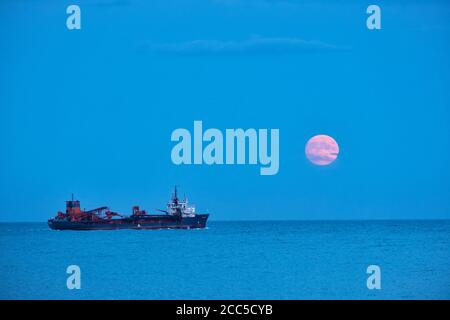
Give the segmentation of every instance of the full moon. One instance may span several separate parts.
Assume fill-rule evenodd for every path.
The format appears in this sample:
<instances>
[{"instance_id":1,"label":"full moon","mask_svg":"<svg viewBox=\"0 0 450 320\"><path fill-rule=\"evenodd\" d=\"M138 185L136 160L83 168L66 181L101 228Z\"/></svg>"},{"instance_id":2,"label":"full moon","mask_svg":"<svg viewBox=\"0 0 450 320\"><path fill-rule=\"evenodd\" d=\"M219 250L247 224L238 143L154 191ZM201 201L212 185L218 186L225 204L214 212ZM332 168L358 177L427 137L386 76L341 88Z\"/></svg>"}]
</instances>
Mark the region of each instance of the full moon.
<instances>
[{"instance_id":1,"label":"full moon","mask_svg":"<svg viewBox=\"0 0 450 320\"><path fill-rule=\"evenodd\" d=\"M331 137L327 135L317 135L309 139L305 147L305 152L306 156L313 164L322 166L331 164L337 158L339 151L339 147L336 141Z\"/></svg>"}]
</instances>

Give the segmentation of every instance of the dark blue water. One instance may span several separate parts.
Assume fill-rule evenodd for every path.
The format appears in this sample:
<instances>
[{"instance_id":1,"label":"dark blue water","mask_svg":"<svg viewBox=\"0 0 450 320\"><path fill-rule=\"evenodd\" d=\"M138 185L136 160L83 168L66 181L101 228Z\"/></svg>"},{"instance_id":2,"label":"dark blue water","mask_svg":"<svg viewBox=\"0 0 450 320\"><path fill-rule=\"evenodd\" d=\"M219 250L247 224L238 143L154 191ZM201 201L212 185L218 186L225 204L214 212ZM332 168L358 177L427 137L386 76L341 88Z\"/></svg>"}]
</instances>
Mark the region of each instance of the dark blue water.
<instances>
[{"instance_id":1,"label":"dark blue water","mask_svg":"<svg viewBox=\"0 0 450 320\"><path fill-rule=\"evenodd\" d=\"M207 230L154 230L84 231L52 231L43 223L15 224L0 224L0 298L7 299L216 299L378 299L382 298L397 299L450 299L450 221L332 222L298 222L210 222ZM66 267L73 264L81 267L81 290L68 290L66 286ZM381 267L381 290L368 290L366 268L373 263Z\"/></svg>"}]
</instances>

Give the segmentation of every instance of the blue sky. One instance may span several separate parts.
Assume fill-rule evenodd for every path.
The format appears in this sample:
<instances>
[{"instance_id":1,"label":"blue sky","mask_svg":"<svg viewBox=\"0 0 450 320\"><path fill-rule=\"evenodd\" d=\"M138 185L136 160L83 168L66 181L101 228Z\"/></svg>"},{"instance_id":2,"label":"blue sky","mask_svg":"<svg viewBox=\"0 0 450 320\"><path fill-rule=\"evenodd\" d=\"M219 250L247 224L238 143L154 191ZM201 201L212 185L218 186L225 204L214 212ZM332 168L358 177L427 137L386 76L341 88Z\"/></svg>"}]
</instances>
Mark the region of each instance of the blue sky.
<instances>
[{"instance_id":1,"label":"blue sky","mask_svg":"<svg viewBox=\"0 0 450 320\"><path fill-rule=\"evenodd\" d=\"M148 210L163 207L175 183L181 187L201 211L208 210L214 220L243 219L377 219L450 218L450 135L449 50L450 4L444 1L373 1L382 9L382 30L371 31L366 28L366 8L370 3L363 1L282 1L270 0L136 1L132 0L54 1L4 1L0 2L0 164L0 221L44 221L64 207L64 202L73 192L86 209L107 204L113 210L130 214L132 204L139 204ZM280 128L280 170L276 176L260 176L258 166L176 166L172 164L170 135L175 128L193 129L193 120L202 120L204 128ZM340 147L339 157L331 166L315 167L305 158L304 145L315 134L327 134L335 138ZM82 30L69 31L66 27L66 7L70 4L81 5Z\"/></svg>"}]
</instances>

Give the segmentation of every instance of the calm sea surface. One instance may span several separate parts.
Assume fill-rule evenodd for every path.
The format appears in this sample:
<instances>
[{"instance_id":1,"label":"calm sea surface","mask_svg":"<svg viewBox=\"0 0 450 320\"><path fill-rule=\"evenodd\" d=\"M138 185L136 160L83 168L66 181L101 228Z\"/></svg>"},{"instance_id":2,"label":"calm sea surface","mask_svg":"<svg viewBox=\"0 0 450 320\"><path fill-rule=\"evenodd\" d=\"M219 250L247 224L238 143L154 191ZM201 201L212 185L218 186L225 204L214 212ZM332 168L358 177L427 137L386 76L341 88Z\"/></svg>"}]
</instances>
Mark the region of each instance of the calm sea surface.
<instances>
[{"instance_id":1,"label":"calm sea surface","mask_svg":"<svg viewBox=\"0 0 450 320\"><path fill-rule=\"evenodd\" d=\"M0 224L0 298L5 299L345 299L407 299L450 299L450 221L428 221L304 222L300 221L230 222L213 222L204 230L179 230L53 231L45 223ZM74 264L81 268L81 290L68 290L66 286L66 267ZM373 264L381 266L381 290L368 290L366 268Z\"/></svg>"}]
</instances>

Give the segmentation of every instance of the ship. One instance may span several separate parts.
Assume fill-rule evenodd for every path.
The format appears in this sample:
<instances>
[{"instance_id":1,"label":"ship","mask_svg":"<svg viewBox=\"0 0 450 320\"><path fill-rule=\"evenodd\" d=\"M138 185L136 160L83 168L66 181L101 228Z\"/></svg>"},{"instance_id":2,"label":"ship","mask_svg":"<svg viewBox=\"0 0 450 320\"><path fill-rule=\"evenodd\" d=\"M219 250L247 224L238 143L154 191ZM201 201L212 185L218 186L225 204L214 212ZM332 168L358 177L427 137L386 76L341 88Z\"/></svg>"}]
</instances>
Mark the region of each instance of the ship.
<instances>
[{"instance_id":1,"label":"ship","mask_svg":"<svg viewBox=\"0 0 450 320\"><path fill-rule=\"evenodd\" d=\"M132 206L132 215L126 216L112 211L106 206L90 210L81 210L79 200L74 200L73 195L71 200L66 201L66 208L65 212L57 212L56 216L49 219L48 222L49 227L54 230L106 230L129 229L200 229L205 228L209 215L208 213L199 214L195 212L195 206L189 205L186 197L182 200L178 198L177 189L175 186L171 199L167 204L167 210L158 210L161 214L148 214L146 210L141 210L139 206Z\"/></svg>"}]
</instances>

